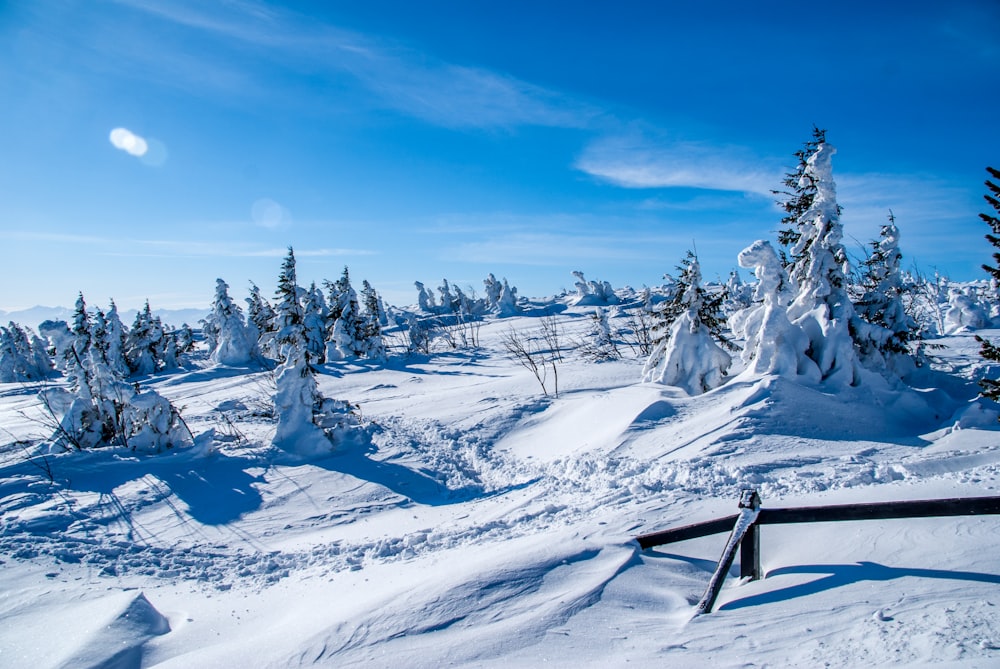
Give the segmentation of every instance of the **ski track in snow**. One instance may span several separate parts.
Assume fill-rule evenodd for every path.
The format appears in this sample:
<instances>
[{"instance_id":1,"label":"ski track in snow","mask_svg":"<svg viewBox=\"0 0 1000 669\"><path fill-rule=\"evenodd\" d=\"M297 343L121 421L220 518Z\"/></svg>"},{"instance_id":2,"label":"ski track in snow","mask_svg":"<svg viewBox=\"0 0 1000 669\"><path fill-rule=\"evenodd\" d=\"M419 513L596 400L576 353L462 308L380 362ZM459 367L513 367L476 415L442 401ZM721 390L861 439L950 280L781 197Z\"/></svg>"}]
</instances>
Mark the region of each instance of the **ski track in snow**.
<instances>
[{"instance_id":1,"label":"ski track in snow","mask_svg":"<svg viewBox=\"0 0 1000 669\"><path fill-rule=\"evenodd\" d=\"M360 404L367 437L323 459L296 462L266 446L276 425L267 408L274 375L258 370L195 369L151 379L157 390L181 407L195 434L215 428L215 448L148 456L106 452L35 456L16 442L41 432L34 388L0 386L0 422L11 437L0 462L0 556L11 587L0 614L19 627L33 620L27 598L38 596L39 606L75 610L90 602L123 625L120 665L108 632L82 634L38 667L97 657L96 666L196 666L233 651L234 640L205 640L204 623L239 634L224 606L247 601L260 629L270 620L276 631L243 638L246 666L440 666L444 664L606 664L609 659L666 659L680 666L841 666L1000 661L1000 568L992 518L815 527L799 531L814 541L795 543L794 530L765 528L764 560L781 560L764 581L724 588L716 613L691 623L690 614L717 560L721 537L637 552L632 535L733 513L741 488L757 487L766 505L997 494L1000 446L995 413L970 400L974 393L845 391L832 394L784 380L735 378L711 393L691 398L678 389L636 383L642 362L588 363L568 354L560 373L560 398L544 397L530 373L503 357L496 339L510 319L483 327L484 350L475 354L451 353L374 370L347 363L327 366L319 380L323 394ZM208 623L176 613L159 620L158 597L173 607L193 597L205 609ZM953 379L972 374L969 338L954 337ZM296 600L318 601L328 589L342 604L304 620ZM922 568L912 561L939 545L962 546L944 553ZM103 592L135 593L148 593L113 603ZM884 585L859 602L859 587ZM789 642L788 630L798 630L803 642ZM301 623L283 628L283 614ZM387 579L368 593L365 583Z\"/></svg>"}]
</instances>

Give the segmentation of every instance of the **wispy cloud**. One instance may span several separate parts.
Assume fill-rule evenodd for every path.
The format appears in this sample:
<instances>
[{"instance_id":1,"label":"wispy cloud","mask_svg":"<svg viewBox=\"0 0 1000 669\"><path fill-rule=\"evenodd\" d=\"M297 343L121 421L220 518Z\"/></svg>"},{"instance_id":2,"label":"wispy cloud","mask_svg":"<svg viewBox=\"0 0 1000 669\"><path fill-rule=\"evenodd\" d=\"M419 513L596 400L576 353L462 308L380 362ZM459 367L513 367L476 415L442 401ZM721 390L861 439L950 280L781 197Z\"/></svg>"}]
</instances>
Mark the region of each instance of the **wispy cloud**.
<instances>
[{"instance_id":1,"label":"wispy cloud","mask_svg":"<svg viewBox=\"0 0 1000 669\"><path fill-rule=\"evenodd\" d=\"M287 253L287 247L264 247L258 244L235 242L231 240L217 241L165 240L91 236L56 233L21 231L0 231L0 238L27 241L39 241L54 244L79 245L83 244L100 247L98 251L101 255L133 257L214 257L225 258L284 257ZM295 249L296 257L370 256L379 254L374 250L350 248L321 248Z\"/></svg>"},{"instance_id":2,"label":"wispy cloud","mask_svg":"<svg viewBox=\"0 0 1000 669\"><path fill-rule=\"evenodd\" d=\"M346 77L359 85L376 103L433 124L454 128L509 128L522 125L566 127L583 127L602 112L582 102L510 76L480 68L449 63L401 45L314 21L287 11L280 11L249 2L228 3L224 8L205 9L203 4L185 3L165 5L144 0L117 0L122 4L175 24L266 53L268 61L313 76L318 72L332 84ZM160 56L168 66L173 54L164 54Z\"/></svg>"},{"instance_id":3,"label":"wispy cloud","mask_svg":"<svg viewBox=\"0 0 1000 669\"><path fill-rule=\"evenodd\" d=\"M712 144L701 142L652 139L639 135L627 135L600 139L590 144L576 161L575 166L579 170L604 181L627 188L660 188L683 187L752 193L770 196L772 191L781 182L782 169L768 161L752 156L748 150L741 147Z\"/></svg>"}]
</instances>

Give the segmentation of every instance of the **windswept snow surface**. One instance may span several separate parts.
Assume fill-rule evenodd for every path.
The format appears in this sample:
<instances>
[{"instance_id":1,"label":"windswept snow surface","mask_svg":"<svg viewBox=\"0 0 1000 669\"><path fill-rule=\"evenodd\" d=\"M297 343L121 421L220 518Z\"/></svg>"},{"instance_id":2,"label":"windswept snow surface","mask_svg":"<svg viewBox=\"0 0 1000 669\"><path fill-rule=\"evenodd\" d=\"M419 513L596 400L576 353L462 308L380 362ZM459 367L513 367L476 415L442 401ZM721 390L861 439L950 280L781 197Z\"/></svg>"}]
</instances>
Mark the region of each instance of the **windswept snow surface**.
<instances>
[{"instance_id":1,"label":"windswept snow surface","mask_svg":"<svg viewBox=\"0 0 1000 669\"><path fill-rule=\"evenodd\" d=\"M651 662L667 667L1000 666L1000 518L995 516L771 526L762 529L763 580L745 584L729 578L711 615L693 615L727 539L726 534L640 551L635 535L736 513L741 488L758 488L767 507L999 494L1000 435L995 406L975 399L979 362L971 334L945 339L938 367L905 393L877 387L835 389L738 374L716 390L692 398L680 389L640 383L641 358L595 364L568 350L559 366L560 397L545 397L531 373L504 356L500 338L510 328L535 329L536 317L491 319L482 327L480 349L394 359L385 367L340 361L321 368L320 392L360 405L365 430L327 457L297 458L272 448L274 373L261 370L205 366L152 377L149 384L179 407L197 438L194 448L159 455L95 452L42 456L25 442L50 432L34 386L0 385L0 423L6 436L0 475L0 667L416 667L619 666ZM558 315L566 344L587 329L587 308L573 306Z\"/></svg>"}]
</instances>

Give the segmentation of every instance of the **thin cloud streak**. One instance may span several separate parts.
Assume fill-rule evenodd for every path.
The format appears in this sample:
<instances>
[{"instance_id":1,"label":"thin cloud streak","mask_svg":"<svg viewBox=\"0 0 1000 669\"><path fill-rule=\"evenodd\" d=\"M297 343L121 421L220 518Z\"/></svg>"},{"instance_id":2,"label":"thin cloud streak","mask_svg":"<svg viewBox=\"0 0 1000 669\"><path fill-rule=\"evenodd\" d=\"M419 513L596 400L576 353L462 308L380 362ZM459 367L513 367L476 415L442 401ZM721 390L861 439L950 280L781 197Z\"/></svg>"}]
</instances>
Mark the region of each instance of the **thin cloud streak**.
<instances>
[{"instance_id":1,"label":"thin cloud streak","mask_svg":"<svg viewBox=\"0 0 1000 669\"><path fill-rule=\"evenodd\" d=\"M698 142L649 141L643 138L627 137L612 137L596 141L589 145L575 163L575 168L598 179L623 187L636 189L681 187L752 193L771 197L771 190L781 183L782 173L780 168L769 168L764 161L748 158L746 150L739 147L727 147Z\"/></svg>"},{"instance_id":2,"label":"thin cloud streak","mask_svg":"<svg viewBox=\"0 0 1000 669\"><path fill-rule=\"evenodd\" d=\"M41 241L58 244L85 244L108 247L100 255L122 257L258 257L279 258L287 255L287 247L279 248L234 248L234 241L205 242L170 240L130 239L37 232L8 231L0 233L0 238L5 238L22 241ZM338 248L326 248L310 249L295 249L296 257L370 256L379 255L379 251L364 249ZM159 249L160 252L143 251L143 248Z\"/></svg>"},{"instance_id":3,"label":"thin cloud streak","mask_svg":"<svg viewBox=\"0 0 1000 669\"><path fill-rule=\"evenodd\" d=\"M584 128L603 112L581 102L518 79L479 68L455 65L398 45L380 43L371 38L330 25L316 24L289 12L270 11L249 3L238 3L224 21L206 14L193 6L163 6L138 0L117 0L122 4L161 19L196 30L268 50L268 60L281 59L288 67L311 73L319 64L331 80L343 75L350 76L385 106L433 124L451 128L509 128L522 125ZM172 54L164 54L167 65Z\"/></svg>"}]
</instances>

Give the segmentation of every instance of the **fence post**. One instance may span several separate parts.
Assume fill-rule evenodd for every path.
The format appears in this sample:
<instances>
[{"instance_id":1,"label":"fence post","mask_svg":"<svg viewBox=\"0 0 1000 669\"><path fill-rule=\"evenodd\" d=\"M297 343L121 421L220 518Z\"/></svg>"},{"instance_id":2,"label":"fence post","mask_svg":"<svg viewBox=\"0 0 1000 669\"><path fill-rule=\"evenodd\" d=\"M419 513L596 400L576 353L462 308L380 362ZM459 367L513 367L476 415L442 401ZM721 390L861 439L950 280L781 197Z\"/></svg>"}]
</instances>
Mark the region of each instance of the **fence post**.
<instances>
[{"instance_id":1,"label":"fence post","mask_svg":"<svg viewBox=\"0 0 1000 669\"><path fill-rule=\"evenodd\" d=\"M721 590L725 578L729 569L733 563L737 549L742 543L748 531L755 526L760 509L760 498L756 490L743 490L741 496L739 504L740 512L731 532L730 537L704 595L697 606L696 615L710 613Z\"/></svg>"},{"instance_id":2,"label":"fence post","mask_svg":"<svg viewBox=\"0 0 1000 669\"><path fill-rule=\"evenodd\" d=\"M740 545L741 550L740 557L741 578L749 578L749 580L757 580L761 578L760 555L760 526L759 522L754 522L749 528L743 538ZM744 491L739 504L739 509L747 508L758 511L762 500L756 490Z\"/></svg>"}]
</instances>

